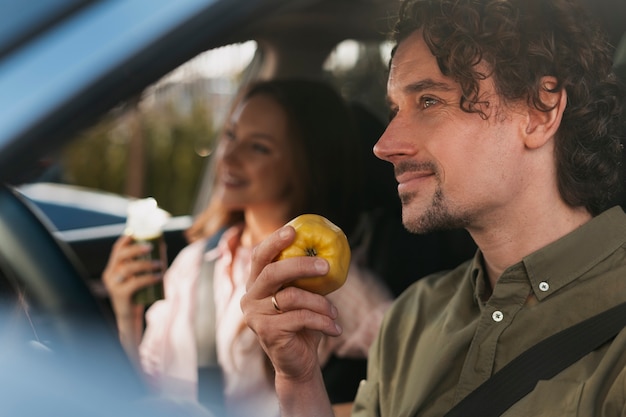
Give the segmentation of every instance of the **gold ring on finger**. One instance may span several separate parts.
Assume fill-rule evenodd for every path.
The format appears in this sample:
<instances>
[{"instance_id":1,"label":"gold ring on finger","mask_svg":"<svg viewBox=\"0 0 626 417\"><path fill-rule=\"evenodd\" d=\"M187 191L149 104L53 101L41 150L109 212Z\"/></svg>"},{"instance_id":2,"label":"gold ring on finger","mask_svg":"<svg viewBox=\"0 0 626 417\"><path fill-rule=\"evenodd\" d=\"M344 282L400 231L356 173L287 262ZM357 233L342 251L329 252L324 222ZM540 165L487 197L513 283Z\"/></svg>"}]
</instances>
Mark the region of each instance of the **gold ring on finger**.
<instances>
[{"instance_id":1,"label":"gold ring on finger","mask_svg":"<svg viewBox=\"0 0 626 417\"><path fill-rule=\"evenodd\" d=\"M274 308L278 313L283 313L283 312L280 308L277 302L276 298L276 294L275 294L271 296L271 301Z\"/></svg>"}]
</instances>

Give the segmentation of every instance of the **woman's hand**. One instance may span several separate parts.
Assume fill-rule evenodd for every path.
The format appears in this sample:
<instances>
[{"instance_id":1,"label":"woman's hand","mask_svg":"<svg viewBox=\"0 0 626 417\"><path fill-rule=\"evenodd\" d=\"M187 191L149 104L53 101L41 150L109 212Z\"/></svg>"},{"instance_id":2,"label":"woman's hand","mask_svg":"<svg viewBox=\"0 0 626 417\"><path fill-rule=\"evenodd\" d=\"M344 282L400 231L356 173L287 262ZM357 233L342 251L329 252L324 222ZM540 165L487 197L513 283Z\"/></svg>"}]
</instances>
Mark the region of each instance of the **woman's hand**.
<instances>
[{"instance_id":1,"label":"woman's hand","mask_svg":"<svg viewBox=\"0 0 626 417\"><path fill-rule=\"evenodd\" d=\"M140 244L135 244L130 236L122 235L114 244L107 264L102 276L103 282L108 292L115 315L122 344L131 357L136 357L138 353L136 351L142 336L144 306L132 304L132 295L139 289L156 283L162 279L162 273L165 266L160 262L139 259L151 251L150 245Z\"/></svg>"},{"instance_id":2,"label":"woman's hand","mask_svg":"<svg viewBox=\"0 0 626 417\"><path fill-rule=\"evenodd\" d=\"M136 306L132 305L132 295L139 289L156 283L162 279L163 266L160 261L141 260L141 257L149 253L151 249L150 245L140 244L134 244L130 236L122 235L114 244L102 277L105 286L109 294L116 316L122 318L131 315Z\"/></svg>"},{"instance_id":3,"label":"woman's hand","mask_svg":"<svg viewBox=\"0 0 626 417\"><path fill-rule=\"evenodd\" d=\"M257 246L253 252L250 278L247 287L247 292L240 302L246 324L256 333L260 343L272 362L276 372L276 385L283 412L288 415L300 408L310 411L321 407L327 413L330 409L323 382L317 351L317 347L323 334L330 336L339 336L342 330L336 322L338 313L336 308L323 296L293 287L282 288L284 284L298 278L322 275L328 273L329 265L324 259L313 257L296 257L274 262L281 250L289 246L295 238L295 230L290 226L285 226L275 232Z\"/></svg>"}]
</instances>

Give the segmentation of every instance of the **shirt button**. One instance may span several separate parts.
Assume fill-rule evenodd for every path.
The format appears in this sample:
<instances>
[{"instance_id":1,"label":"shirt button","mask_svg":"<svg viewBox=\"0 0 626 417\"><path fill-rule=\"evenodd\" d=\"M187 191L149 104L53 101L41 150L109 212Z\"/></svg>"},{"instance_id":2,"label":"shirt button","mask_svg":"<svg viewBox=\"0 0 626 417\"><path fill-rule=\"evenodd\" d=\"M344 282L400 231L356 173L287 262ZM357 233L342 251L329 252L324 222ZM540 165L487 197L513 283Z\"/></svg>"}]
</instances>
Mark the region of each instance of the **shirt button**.
<instances>
[{"instance_id":1,"label":"shirt button","mask_svg":"<svg viewBox=\"0 0 626 417\"><path fill-rule=\"evenodd\" d=\"M545 281L543 281L539 283L539 289L544 292L548 291L550 287L549 284Z\"/></svg>"},{"instance_id":2,"label":"shirt button","mask_svg":"<svg viewBox=\"0 0 626 417\"><path fill-rule=\"evenodd\" d=\"M492 319L496 322L500 322L503 320L504 316L502 312L500 311L494 311L492 314Z\"/></svg>"}]
</instances>

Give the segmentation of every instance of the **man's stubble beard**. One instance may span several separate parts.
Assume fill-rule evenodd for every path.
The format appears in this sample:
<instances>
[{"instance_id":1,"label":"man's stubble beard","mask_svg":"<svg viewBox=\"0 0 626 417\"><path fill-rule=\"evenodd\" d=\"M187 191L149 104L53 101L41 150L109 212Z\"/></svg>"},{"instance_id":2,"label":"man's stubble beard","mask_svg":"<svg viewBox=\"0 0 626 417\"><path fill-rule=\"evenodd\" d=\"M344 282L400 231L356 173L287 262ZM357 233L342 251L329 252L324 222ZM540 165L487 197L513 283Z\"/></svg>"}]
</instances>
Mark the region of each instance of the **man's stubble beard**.
<instances>
[{"instance_id":1,"label":"man's stubble beard","mask_svg":"<svg viewBox=\"0 0 626 417\"><path fill-rule=\"evenodd\" d=\"M422 214L415 217L403 219L404 226L410 232L418 234L424 234L436 231L443 230L461 229L467 227L470 222L467 213L453 211L449 205L440 186L438 186L433 195L431 202ZM402 204L403 210L407 210L409 205L416 197L418 193L406 193L399 196Z\"/></svg>"}]
</instances>

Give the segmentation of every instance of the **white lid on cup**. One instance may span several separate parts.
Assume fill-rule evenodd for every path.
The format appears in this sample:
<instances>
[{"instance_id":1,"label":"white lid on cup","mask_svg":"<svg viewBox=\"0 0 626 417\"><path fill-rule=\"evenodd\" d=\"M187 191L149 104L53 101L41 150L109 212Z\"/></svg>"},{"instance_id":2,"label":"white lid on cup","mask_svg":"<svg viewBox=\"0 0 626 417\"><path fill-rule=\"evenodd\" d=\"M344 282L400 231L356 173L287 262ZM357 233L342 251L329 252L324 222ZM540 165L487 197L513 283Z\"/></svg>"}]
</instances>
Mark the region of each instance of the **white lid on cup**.
<instances>
[{"instance_id":1,"label":"white lid on cup","mask_svg":"<svg viewBox=\"0 0 626 417\"><path fill-rule=\"evenodd\" d=\"M145 240L160 236L162 233L163 228L170 216L168 212L158 207L156 200L151 197L132 201L128 204L126 227L125 233L131 235L136 239L140 239Z\"/></svg>"}]
</instances>

